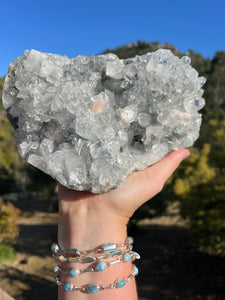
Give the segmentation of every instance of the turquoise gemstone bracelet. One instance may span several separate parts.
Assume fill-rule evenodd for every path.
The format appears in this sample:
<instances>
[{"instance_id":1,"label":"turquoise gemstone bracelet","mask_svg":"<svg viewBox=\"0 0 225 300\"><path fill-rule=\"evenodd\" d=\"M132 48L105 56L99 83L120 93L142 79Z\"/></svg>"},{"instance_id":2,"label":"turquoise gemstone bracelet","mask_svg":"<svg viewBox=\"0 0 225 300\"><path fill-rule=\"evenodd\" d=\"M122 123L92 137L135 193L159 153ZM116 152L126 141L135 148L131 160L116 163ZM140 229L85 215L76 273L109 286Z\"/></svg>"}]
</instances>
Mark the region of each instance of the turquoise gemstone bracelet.
<instances>
[{"instance_id":1,"label":"turquoise gemstone bracelet","mask_svg":"<svg viewBox=\"0 0 225 300\"><path fill-rule=\"evenodd\" d=\"M98 261L105 259L117 257L121 256L126 253L132 250L130 249L125 251L119 250L111 251L110 253L102 254L104 255L89 256L74 258L67 258L67 259L61 256L56 258L53 254L54 259L55 258L62 263L65 262L73 262L78 263L76 262L83 263L90 263Z\"/></svg>"},{"instance_id":2,"label":"turquoise gemstone bracelet","mask_svg":"<svg viewBox=\"0 0 225 300\"><path fill-rule=\"evenodd\" d=\"M54 267L55 279L56 284L61 287L67 292L72 291L80 291L86 293L93 294L99 291L108 289L121 288L125 286L130 280L138 274L138 270L136 266L132 264L133 268L132 273L126 278L117 280L108 286L92 284L86 285L79 287L73 284L61 282L60 278L60 274L67 274L71 277L75 277L80 274L88 272L99 271L104 271L106 268L118 263L134 261L136 259L140 259L140 255L136 252L132 251L132 246L134 241L132 237L127 237L125 242L116 244L117 243L105 243L100 246L93 249L82 251L76 248L69 249L65 250L61 250L58 244L53 244L51 247L52 252L52 256L62 263ZM68 261L72 262L87 263L92 264L83 269L67 269L67 270L62 267L63 262L67 262ZM110 258L113 260L102 261L108 259Z\"/></svg>"},{"instance_id":3,"label":"turquoise gemstone bracelet","mask_svg":"<svg viewBox=\"0 0 225 300\"><path fill-rule=\"evenodd\" d=\"M67 261L73 261L77 259L79 262L79 258L83 258L87 256L89 254L94 253L99 254L114 253L117 251L127 251L132 250L132 245L134 241L135 240L131 237L127 237L124 243L117 243L119 244L113 243L107 243L103 244L100 246L93 249L85 250L83 251L76 248L68 249L66 250L60 249L59 245L55 243L51 245L52 255L53 257L58 259L63 258Z\"/></svg>"},{"instance_id":4,"label":"turquoise gemstone bracelet","mask_svg":"<svg viewBox=\"0 0 225 300\"><path fill-rule=\"evenodd\" d=\"M97 260L106 259L113 256L117 256L122 255L122 254L132 250L132 245L134 241L135 240L131 237L127 237L124 243L107 243L103 244L100 246L93 249L82 251L76 248L69 249L65 250L60 249L59 245L55 243L51 246L52 256L60 261L64 262L66 261L90 263L95 261ZM95 256L91 255L88 254L95 254Z\"/></svg>"},{"instance_id":5,"label":"turquoise gemstone bracelet","mask_svg":"<svg viewBox=\"0 0 225 300\"><path fill-rule=\"evenodd\" d=\"M63 283L61 282L59 277L57 277L56 276L55 281L57 285L62 287L66 292L75 291L80 291L85 293L94 294L102 290L118 288L122 288L123 287L133 278L138 274L138 269L134 264L133 266L133 272L127 277L126 278L117 280L111 284L107 286L94 284L86 285L82 287L78 287L72 284L68 283Z\"/></svg>"},{"instance_id":6,"label":"turquoise gemstone bracelet","mask_svg":"<svg viewBox=\"0 0 225 300\"><path fill-rule=\"evenodd\" d=\"M110 261L106 262L101 261L96 264L83 269L66 269L68 270L63 269L60 265L55 266L53 270L56 278L60 274L68 274L69 276L74 278L81 274L88 272L100 271L104 271L107 268L118 263L127 262L133 261L137 259L140 259L140 255L137 252L131 251L126 253L123 256L115 260Z\"/></svg>"}]
</instances>

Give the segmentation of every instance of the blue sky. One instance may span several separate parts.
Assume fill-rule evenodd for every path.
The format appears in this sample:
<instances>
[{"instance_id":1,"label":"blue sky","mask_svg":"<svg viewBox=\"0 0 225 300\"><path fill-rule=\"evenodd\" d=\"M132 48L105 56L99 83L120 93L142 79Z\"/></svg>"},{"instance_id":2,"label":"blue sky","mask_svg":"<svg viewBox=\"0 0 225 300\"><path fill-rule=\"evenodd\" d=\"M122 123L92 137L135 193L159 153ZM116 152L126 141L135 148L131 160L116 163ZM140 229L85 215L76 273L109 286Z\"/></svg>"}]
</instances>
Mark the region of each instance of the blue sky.
<instances>
[{"instance_id":1,"label":"blue sky","mask_svg":"<svg viewBox=\"0 0 225 300\"><path fill-rule=\"evenodd\" d=\"M2 2L0 6L0 25L1 30L0 45L0 76L6 74L9 63L18 57L27 49L35 49L40 51L60 54L73 57L79 54L84 55L92 55L100 53L107 48L112 48L139 40L167 42L171 43L181 51L185 52L189 49L200 52L206 57L212 58L217 50L225 50L225 0L191 0L187 1L177 0L141 0L137 1L129 0L120 0L106 1L97 0L87 1L66 0L62 1L54 0L11 0Z\"/></svg>"}]
</instances>

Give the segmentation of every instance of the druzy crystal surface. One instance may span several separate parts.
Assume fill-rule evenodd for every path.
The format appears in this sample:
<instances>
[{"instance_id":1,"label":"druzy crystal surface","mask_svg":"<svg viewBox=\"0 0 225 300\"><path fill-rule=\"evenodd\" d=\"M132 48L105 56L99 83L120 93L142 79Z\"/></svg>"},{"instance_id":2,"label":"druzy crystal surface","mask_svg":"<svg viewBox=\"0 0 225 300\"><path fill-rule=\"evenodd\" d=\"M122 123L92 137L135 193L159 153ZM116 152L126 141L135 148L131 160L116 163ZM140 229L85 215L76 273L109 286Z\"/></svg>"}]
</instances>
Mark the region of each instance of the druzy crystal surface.
<instances>
[{"instance_id":1,"label":"druzy crystal surface","mask_svg":"<svg viewBox=\"0 0 225 300\"><path fill-rule=\"evenodd\" d=\"M202 87L205 82L205 77L198 77L197 71L191 67L189 57L185 56L181 59L173 55L171 51L162 49L155 52L129 59L121 60L114 54L110 54L87 57L81 56L71 59L64 56L42 53L34 50L25 51L23 55L10 64L3 91L3 103L11 122L14 127L20 155L33 165L51 176L65 186L77 190L88 190L95 193L104 192L120 186L131 172L144 169L158 161L172 150L191 146L198 137L201 123L201 116L198 112L205 104Z\"/></svg>"}]
</instances>

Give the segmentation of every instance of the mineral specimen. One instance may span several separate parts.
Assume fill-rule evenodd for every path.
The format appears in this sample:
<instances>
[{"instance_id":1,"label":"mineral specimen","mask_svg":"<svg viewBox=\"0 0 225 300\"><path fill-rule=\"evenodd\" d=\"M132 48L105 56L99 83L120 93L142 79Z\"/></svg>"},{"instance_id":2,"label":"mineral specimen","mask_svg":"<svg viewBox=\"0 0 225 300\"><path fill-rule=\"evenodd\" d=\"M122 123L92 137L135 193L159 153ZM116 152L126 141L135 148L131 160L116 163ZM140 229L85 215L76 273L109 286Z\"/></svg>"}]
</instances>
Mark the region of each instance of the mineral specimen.
<instances>
[{"instance_id":1,"label":"mineral specimen","mask_svg":"<svg viewBox=\"0 0 225 300\"><path fill-rule=\"evenodd\" d=\"M78 190L87 190L97 193L114 189L124 183L128 175L135 170L141 170L155 163L172 150L190 146L198 138L201 121L201 116L198 112L205 104L202 87L205 82L205 77L198 77L197 71L190 66L190 58L185 56L180 59L172 54L170 50L159 50L155 52L129 59L121 60L114 54L109 54L89 57L81 56L71 59L57 55L49 54L32 50L25 51L23 55L10 64L3 91L3 103L11 122L14 127L20 155L31 164L50 175L66 187Z\"/></svg>"}]
</instances>

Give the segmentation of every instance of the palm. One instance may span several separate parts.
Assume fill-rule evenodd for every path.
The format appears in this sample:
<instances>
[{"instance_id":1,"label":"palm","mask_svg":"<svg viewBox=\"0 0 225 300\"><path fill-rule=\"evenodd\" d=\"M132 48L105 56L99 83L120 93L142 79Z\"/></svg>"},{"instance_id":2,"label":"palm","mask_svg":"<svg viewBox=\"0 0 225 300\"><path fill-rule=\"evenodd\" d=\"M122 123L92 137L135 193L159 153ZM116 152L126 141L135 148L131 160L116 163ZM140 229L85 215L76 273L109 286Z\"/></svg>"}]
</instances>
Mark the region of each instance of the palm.
<instances>
[{"instance_id":1,"label":"palm","mask_svg":"<svg viewBox=\"0 0 225 300\"><path fill-rule=\"evenodd\" d=\"M165 182L177 167L181 161L189 156L189 151L184 149L173 152L154 165L140 172L135 172L128 176L126 183L115 190L105 193L99 194L95 194L88 192L83 192L71 190L59 185L59 199L63 201L68 201L76 205L85 204L90 208L99 212L103 211L106 213L129 218L134 213L136 209L159 192L162 188Z\"/></svg>"}]
</instances>

